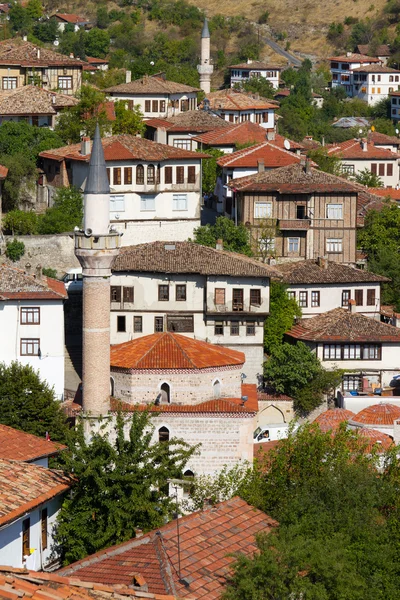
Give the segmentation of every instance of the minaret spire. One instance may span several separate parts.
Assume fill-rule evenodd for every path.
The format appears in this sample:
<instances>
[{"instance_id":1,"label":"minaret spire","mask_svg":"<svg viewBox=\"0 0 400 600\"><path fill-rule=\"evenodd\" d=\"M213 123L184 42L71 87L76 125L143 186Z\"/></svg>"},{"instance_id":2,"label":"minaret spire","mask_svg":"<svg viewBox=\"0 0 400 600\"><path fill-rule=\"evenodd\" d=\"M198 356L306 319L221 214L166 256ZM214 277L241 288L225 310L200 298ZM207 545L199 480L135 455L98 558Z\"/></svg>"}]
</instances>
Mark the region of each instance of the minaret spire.
<instances>
[{"instance_id":1,"label":"minaret spire","mask_svg":"<svg viewBox=\"0 0 400 600\"><path fill-rule=\"evenodd\" d=\"M201 56L200 63L197 67L200 77L200 87L207 95L210 91L211 83L211 76L213 72L213 65L211 64L210 43L210 33L208 25L208 21L205 17L201 37Z\"/></svg>"},{"instance_id":2,"label":"minaret spire","mask_svg":"<svg viewBox=\"0 0 400 600\"><path fill-rule=\"evenodd\" d=\"M109 206L110 198L110 190L100 131L97 124L95 133L84 193L84 219L83 230L75 232L75 254L82 266L83 274L83 358L82 362L83 402L83 415L97 418L108 413L110 406L110 286L111 266L115 257L119 252L120 234L110 230Z\"/></svg>"}]
</instances>

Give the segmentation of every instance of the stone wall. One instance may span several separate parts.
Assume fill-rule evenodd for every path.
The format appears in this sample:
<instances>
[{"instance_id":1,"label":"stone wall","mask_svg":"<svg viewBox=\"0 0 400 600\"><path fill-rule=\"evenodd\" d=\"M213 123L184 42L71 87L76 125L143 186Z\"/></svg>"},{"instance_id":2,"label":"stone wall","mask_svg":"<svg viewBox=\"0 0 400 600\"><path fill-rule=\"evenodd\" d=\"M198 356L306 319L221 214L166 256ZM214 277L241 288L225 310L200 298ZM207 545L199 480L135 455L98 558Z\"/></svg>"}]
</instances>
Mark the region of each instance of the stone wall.
<instances>
[{"instance_id":1,"label":"stone wall","mask_svg":"<svg viewBox=\"0 0 400 600\"><path fill-rule=\"evenodd\" d=\"M259 400L259 411L257 415L257 426L264 427L262 426L278 423L289 423L295 416L293 405L293 401L279 400L274 400Z\"/></svg>"},{"instance_id":2,"label":"stone wall","mask_svg":"<svg viewBox=\"0 0 400 600\"><path fill-rule=\"evenodd\" d=\"M220 396L228 398L241 398L241 374L242 364L239 368L225 369L183 370L179 371L175 370L160 372L154 370L148 371L136 371L132 373L122 373L111 369L111 375L114 380L114 396L124 401L132 404L141 403L153 403L160 392L161 384L166 383L170 386L170 399L172 404L192 405L215 398L216 389L213 384L217 379L220 383Z\"/></svg>"},{"instance_id":3,"label":"stone wall","mask_svg":"<svg viewBox=\"0 0 400 600\"><path fill-rule=\"evenodd\" d=\"M45 268L51 268L56 269L59 276L63 275L68 269L80 267L80 265L74 254L74 241L72 236L68 234L59 234L55 235L40 235L34 236L30 235L22 236L16 236L18 240L22 241L25 246L25 255L14 265L25 270L25 264L29 263L33 271L38 264ZM4 245L1 249L1 253L4 254L6 242L14 238L11 236L5 236L5 241Z\"/></svg>"}]
</instances>

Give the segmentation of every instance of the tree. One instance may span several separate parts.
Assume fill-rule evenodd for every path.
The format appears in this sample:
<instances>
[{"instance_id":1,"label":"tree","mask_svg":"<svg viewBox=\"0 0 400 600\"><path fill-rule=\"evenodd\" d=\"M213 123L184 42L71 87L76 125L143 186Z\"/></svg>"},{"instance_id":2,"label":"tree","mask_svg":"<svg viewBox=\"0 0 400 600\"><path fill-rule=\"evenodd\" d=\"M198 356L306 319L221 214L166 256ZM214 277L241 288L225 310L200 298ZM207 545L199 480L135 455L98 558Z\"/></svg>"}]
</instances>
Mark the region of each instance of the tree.
<instances>
[{"instance_id":1,"label":"tree","mask_svg":"<svg viewBox=\"0 0 400 600\"><path fill-rule=\"evenodd\" d=\"M13 362L9 365L0 362L0 423L42 437L48 433L53 441L65 442L67 430L66 420L61 408L61 403L55 399L54 390L41 380L38 373L29 365L23 365L17 362Z\"/></svg>"},{"instance_id":2,"label":"tree","mask_svg":"<svg viewBox=\"0 0 400 600\"><path fill-rule=\"evenodd\" d=\"M110 36L108 32L104 30L96 28L92 28L89 32L86 37L85 42L85 51L88 56L100 58L105 58L108 53L110 44Z\"/></svg>"},{"instance_id":3,"label":"tree","mask_svg":"<svg viewBox=\"0 0 400 600\"><path fill-rule=\"evenodd\" d=\"M10 21L11 26L14 32L22 32L26 33L28 31L30 24L30 18L28 14L26 9L19 3L15 2L11 7L8 14Z\"/></svg>"},{"instance_id":4,"label":"tree","mask_svg":"<svg viewBox=\"0 0 400 600\"><path fill-rule=\"evenodd\" d=\"M361 171L355 176L355 181L360 184L372 188L383 187L383 183L379 176L373 173L366 168Z\"/></svg>"},{"instance_id":5,"label":"tree","mask_svg":"<svg viewBox=\"0 0 400 600\"><path fill-rule=\"evenodd\" d=\"M202 160L202 191L203 195L207 193L208 194L214 194L217 178L221 175L222 169L218 165L216 160L225 154L222 151L214 148L210 148L204 151L199 149L198 148L198 152L209 154L211 158L206 159Z\"/></svg>"},{"instance_id":6,"label":"tree","mask_svg":"<svg viewBox=\"0 0 400 600\"><path fill-rule=\"evenodd\" d=\"M56 537L62 551L64 564L78 560L101 549L135 537L135 528L148 530L161 526L167 519L171 519L176 509L175 500L169 496L167 491L169 479L180 478L187 462L196 450L175 437L167 442L152 442L153 426L149 412L135 411L127 418L120 411L106 432L107 421L101 431L92 433L90 443L86 440L81 423L76 434L71 440L69 452L64 456L64 470L78 478L71 497L65 500L59 515ZM129 433L126 439L124 431L129 420Z\"/></svg>"},{"instance_id":7,"label":"tree","mask_svg":"<svg viewBox=\"0 0 400 600\"><path fill-rule=\"evenodd\" d=\"M24 121L17 122L7 121L0 126L0 163L3 164L3 156L14 156L18 154L34 161L36 161L40 152L50 149L59 147L63 145L62 139L54 132L46 128L42 128L31 125Z\"/></svg>"},{"instance_id":8,"label":"tree","mask_svg":"<svg viewBox=\"0 0 400 600\"><path fill-rule=\"evenodd\" d=\"M215 248L217 240L221 239L224 245L224 249L233 252L237 252L248 256L252 256L252 249L251 249L249 232L246 227L242 224L236 226L232 220L223 216L221 216L216 219L215 225L211 225L201 226L194 230L194 240L196 243Z\"/></svg>"},{"instance_id":9,"label":"tree","mask_svg":"<svg viewBox=\"0 0 400 600\"><path fill-rule=\"evenodd\" d=\"M325 147L321 147L311 151L307 154L311 160L317 163L320 169L325 172L339 176L342 175L342 164L340 158L337 156L329 154Z\"/></svg>"},{"instance_id":10,"label":"tree","mask_svg":"<svg viewBox=\"0 0 400 600\"><path fill-rule=\"evenodd\" d=\"M6 249L5 254L11 261L16 262L25 254L25 246L23 242L16 239L11 240L13 241L8 241L6 245Z\"/></svg>"},{"instance_id":11,"label":"tree","mask_svg":"<svg viewBox=\"0 0 400 600\"><path fill-rule=\"evenodd\" d=\"M36 213L32 211L13 210L5 214L2 223L3 229L7 234L18 235L28 235L37 233L37 225L38 217Z\"/></svg>"},{"instance_id":12,"label":"tree","mask_svg":"<svg viewBox=\"0 0 400 600\"><path fill-rule=\"evenodd\" d=\"M106 98L104 93L89 85L83 85L78 95L79 103L72 107L63 111L58 118L55 130L62 139L67 143L79 143L83 131L85 136L93 137L97 122L99 125L102 136L111 130L111 123L108 118L105 108L105 104Z\"/></svg>"},{"instance_id":13,"label":"tree","mask_svg":"<svg viewBox=\"0 0 400 600\"><path fill-rule=\"evenodd\" d=\"M143 121L143 115L140 109L140 105L136 105L133 109L126 108L126 103L123 101L116 101L114 105L116 119L112 126L112 130L113 134L129 134L134 135L138 134L143 135L146 129L145 124Z\"/></svg>"},{"instance_id":14,"label":"tree","mask_svg":"<svg viewBox=\"0 0 400 600\"><path fill-rule=\"evenodd\" d=\"M272 99L276 93L276 90L273 86L270 81L263 77L259 78L253 77L246 81L241 85L239 84L235 84L235 88L239 90L243 90L246 92L257 93L261 96L267 98Z\"/></svg>"},{"instance_id":15,"label":"tree","mask_svg":"<svg viewBox=\"0 0 400 600\"><path fill-rule=\"evenodd\" d=\"M301 317L301 310L296 301L295 298L289 297L285 286L279 282L271 281L270 288L270 312L265 322L264 331L264 347L267 354L271 355L275 349L281 346L285 332L291 329L297 317Z\"/></svg>"},{"instance_id":16,"label":"tree","mask_svg":"<svg viewBox=\"0 0 400 600\"><path fill-rule=\"evenodd\" d=\"M57 38L59 34L58 23L55 19L47 19L45 20L34 24L33 29L34 36L39 40L46 43L53 43Z\"/></svg>"},{"instance_id":17,"label":"tree","mask_svg":"<svg viewBox=\"0 0 400 600\"><path fill-rule=\"evenodd\" d=\"M73 231L76 226L81 226L83 218L83 198L81 193L77 188L72 187L68 188L61 188L57 190L52 207L46 210L45 214L40 217L38 225L39 234L55 234Z\"/></svg>"},{"instance_id":18,"label":"tree","mask_svg":"<svg viewBox=\"0 0 400 600\"><path fill-rule=\"evenodd\" d=\"M41 0L29 0L26 6L26 12L30 19L35 20L39 19L43 14L43 8L41 2Z\"/></svg>"}]
</instances>

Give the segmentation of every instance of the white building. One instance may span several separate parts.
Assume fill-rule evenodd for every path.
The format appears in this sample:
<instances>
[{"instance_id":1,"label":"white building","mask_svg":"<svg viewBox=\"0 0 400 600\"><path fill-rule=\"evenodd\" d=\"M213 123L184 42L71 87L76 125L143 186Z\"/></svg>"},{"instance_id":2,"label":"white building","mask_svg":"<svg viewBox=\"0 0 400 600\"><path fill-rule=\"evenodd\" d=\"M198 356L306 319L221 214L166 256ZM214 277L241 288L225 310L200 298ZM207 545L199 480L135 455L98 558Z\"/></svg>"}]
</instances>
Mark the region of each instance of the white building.
<instances>
[{"instance_id":1,"label":"white building","mask_svg":"<svg viewBox=\"0 0 400 600\"><path fill-rule=\"evenodd\" d=\"M72 25L75 32L81 28L85 28L89 25L89 21L83 17L76 14L66 13L55 13L51 18L55 19L58 24L58 29L62 32L64 31L67 25Z\"/></svg>"},{"instance_id":2,"label":"white building","mask_svg":"<svg viewBox=\"0 0 400 600\"><path fill-rule=\"evenodd\" d=\"M292 327L286 335L290 341L302 341L312 349L320 360L323 366L328 369L339 368L344 370L342 386L343 392L352 390L365 391L388 386L395 375L399 374L400 368L400 329L355 312L355 300L349 300L349 309L337 308L312 318L303 319Z\"/></svg>"},{"instance_id":3,"label":"white building","mask_svg":"<svg viewBox=\"0 0 400 600\"><path fill-rule=\"evenodd\" d=\"M170 331L244 352L246 359L243 373L247 376L246 383L256 383L262 380L264 355L263 342L264 321L269 312L269 282L274 269L242 255L215 249L188 242L155 242L123 249L114 263L111 281L111 344L117 344L158 332Z\"/></svg>"},{"instance_id":4,"label":"white building","mask_svg":"<svg viewBox=\"0 0 400 600\"><path fill-rule=\"evenodd\" d=\"M122 100L126 101L128 108L132 109L138 105L145 118L166 118L177 115L183 112L197 109L197 94L200 90L188 85L166 80L161 74L150 76L147 75L140 79L132 81L130 80L131 74L128 70L126 83L111 87L104 90L110 100Z\"/></svg>"},{"instance_id":5,"label":"white building","mask_svg":"<svg viewBox=\"0 0 400 600\"><path fill-rule=\"evenodd\" d=\"M351 76L352 87L351 96L362 100L372 106L379 102L383 99L388 97L390 93L399 89L400 77L400 71L378 64L371 64L361 66L352 70Z\"/></svg>"},{"instance_id":6,"label":"white building","mask_svg":"<svg viewBox=\"0 0 400 600\"><path fill-rule=\"evenodd\" d=\"M230 89L225 89L209 93L202 102L200 108L211 110L226 120L232 123L239 123L245 121L249 121L259 124L266 129L274 129L275 125L275 112L279 106L278 104L261 97L257 94L240 92Z\"/></svg>"},{"instance_id":7,"label":"white building","mask_svg":"<svg viewBox=\"0 0 400 600\"><path fill-rule=\"evenodd\" d=\"M122 244L128 245L152 241L162 238L186 240L193 235L193 230L200 225L201 179L201 160L208 156L130 135L120 135L103 138L102 142L110 185L110 219L114 227L123 233ZM83 138L82 143L46 151L41 153L44 175L43 185L47 188L50 198L58 188L72 185L82 190L85 189L91 151L91 143L89 138Z\"/></svg>"},{"instance_id":8,"label":"white building","mask_svg":"<svg viewBox=\"0 0 400 600\"><path fill-rule=\"evenodd\" d=\"M282 276L282 282L286 285L289 296L295 298L301 309L303 318L309 318L332 310L339 307L348 308L350 300L355 300L354 310L358 313L380 320L380 284L389 280L387 278L370 272L328 260L326 257L318 259L283 263L274 267Z\"/></svg>"},{"instance_id":9,"label":"white building","mask_svg":"<svg viewBox=\"0 0 400 600\"><path fill-rule=\"evenodd\" d=\"M379 58L364 55L356 53L348 52L346 55L336 56L329 58L332 77L332 87L343 86L348 96L352 96L353 89L352 86L352 74L353 70L363 66L375 64L380 66L381 62Z\"/></svg>"},{"instance_id":10,"label":"white building","mask_svg":"<svg viewBox=\"0 0 400 600\"><path fill-rule=\"evenodd\" d=\"M389 93L389 96L391 104L391 119L394 121L398 122L400 119L400 91L393 91Z\"/></svg>"},{"instance_id":11,"label":"white building","mask_svg":"<svg viewBox=\"0 0 400 600\"><path fill-rule=\"evenodd\" d=\"M41 275L41 266L37 266L37 276L29 275L25 272L14 267L0 265L0 329L1 333L0 350L0 361L9 364L13 361L17 361L23 364L28 364L39 373L40 378L54 388L57 398L62 399L64 392L64 317L63 304L67 296L64 283Z\"/></svg>"},{"instance_id":12,"label":"white building","mask_svg":"<svg viewBox=\"0 0 400 600\"><path fill-rule=\"evenodd\" d=\"M283 67L281 67L274 65L269 65L260 61L255 61L248 58L246 63L242 63L230 66L230 84L233 88L236 83L240 85L247 82L253 78L259 79L263 78L269 81L275 89L279 88L280 78L280 73Z\"/></svg>"},{"instance_id":13,"label":"white building","mask_svg":"<svg viewBox=\"0 0 400 600\"><path fill-rule=\"evenodd\" d=\"M63 497L71 486L71 480L57 471L33 464L0 458L0 564L16 568L25 568L36 571L48 567L55 561L54 550L54 529L58 513L62 503Z\"/></svg>"},{"instance_id":14,"label":"white building","mask_svg":"<svg viewBox=\"0 0 400 600\"><path fill-rule=\"evenodd\" d=\"M392 151L368 142L367 139L352 139L341 143L333 144L328 150L329 155L335 156L341 160L342 171L350 176L355 176L366 169L379 177L382 181L384 187L388 187L395 188L399 183L400 174L399 165L400 155Z\"/></svg>"}]
</instances>

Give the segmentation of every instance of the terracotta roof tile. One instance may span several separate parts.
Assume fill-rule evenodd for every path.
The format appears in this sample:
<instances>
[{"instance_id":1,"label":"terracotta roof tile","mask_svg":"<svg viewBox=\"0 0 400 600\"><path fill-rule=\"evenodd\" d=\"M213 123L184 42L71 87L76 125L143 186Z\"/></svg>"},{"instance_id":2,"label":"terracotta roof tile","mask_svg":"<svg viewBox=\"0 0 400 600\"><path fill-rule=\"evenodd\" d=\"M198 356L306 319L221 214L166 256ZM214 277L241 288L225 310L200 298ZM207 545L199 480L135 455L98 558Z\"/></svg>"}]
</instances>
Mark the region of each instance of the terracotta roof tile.
<instances>
[{"instance_id":1,"label":"terracotta roof tile","mask_svg":"<svg viewBox=\"0 0 400 600\"><path fill-rule=\"evenodd\" d=\"M75 14L56 13L51 17L55 17L59 19L68 23L76 24L79 23L86 23L89 21L85 18Z\"/></svg>"},{"instance_id":2,"label":"terracotta roof tile","mask_svg":"<svg viewBox=\"0 0 400 600\"><path fill-rule=\"evenodd\" d=\"M387 135L376 131L369 131L367 137L368 141L376 145L389 145L400 146L400 141L399 137Z\"/></svg>"},{"instance_id":3,"label":"terracotta roof tile","mask_svg":"<svg viewBox=\"0 0 400 600\"><path fill-rule=\"evenodd\" d=\"M44 457L51 456L66 448L65 446L13 428L0 424L0 458L28 462Z\"/></svg>"},{"instance_id":4,"label":"terracotta roof tile","mask_svg":"<svg viewBox=\"0 0 400 600\"><path fill-rule=\"evenodd\" d=\"M340 283L361 283L386 282L390 280L383 276L374 274L368 271L352 267L325 259L321 261L317 260L307 260L276 265L275 269L279 271L282 276L282 282L289 284Z\"/></svg>"},{"instance_id":5,"label":"terracotta roof tile","mask_svg":"<svg viewBox=\"0 0 400 600\"><path fill-rule=\"evenodd\" d=\"M273 387L267 386L257 393L258 399L260 401L267 400L271 400L288 401L293 402L293 398L289 397L288 395L277 392Z\"/></svg>"},{"instance_id":6,"label":"terracotta roof tile","mask_svg":"<svg viewBox=\"0 0 400 600\"><path fill-rule=\"evenodd\" d=\"M247 144L251 142L257 144L267 141L268 130L255 123L247 121L237 124L232 124L224 121L228 126L228 128L213 130L193 138L199 142L211 146L229 146L237 144ZM284 149L285 138L279 134L271 132L275 139L269 140L272 145L281 149ZM291 149L302 149L303 145L288 139Z\"/></svg>"},{"instance_id":7,"label":"terracotta roof tile","mask_svg":"<svg viewBox=\"0 0 400 600\"><path fill-rule=\"evenodd\" d=\"M258 410L258 401L254 404L254 399L250 402L244 403L241 398L222 398L209 400L193 405L167 404L153 405L155 404L130 404L126 402L121 402L115 398L111 400L111 410L116 411L120 409L125 412L143 412L148 411L152 413L185 414L196 415L235 415L239 414L246 415L254 415Z\"/></svg>"},{"instance_id":8,"label":"terracotta roof tile","mask_svg":"<svg viewBox=\"0 0 400 600\"><path fill-rule=\"evenodd\" d=\"M374 195L385 198L389 197L393 200L400 201L400 189L392 188L386 188L382 187L384 188L371 188L370 192Z\"/></svg>"},{"instance_id":9,"label":"terracotta roof tile","mask_svg":"<svg viewBox=\"0 0 400 600\"><path fill-rule=\"evenodd\" d=\"M354 63L379 63L380 61L378 58L356 53L349 53L349 55L344 55L329 57L328 60L332 61Z\"/></svg>"},{"instance_id":10,"label":"terracotta roof tile","mask_svg":"<svg viewBox=\"0 0 400 600\"><path fill-rule=\"evenodd\" d=\"M349 410L339 408L335 408L324 412L317 417L314 422L318 424L321 430L325 432L337 429L341 423L348 421L355 416L355 413Z\"/></svg>"},{"instance_id":11,"label":"terracotta roof tile","mask_svg":"<svg viewBox=\"0 0 400 600\"><path fill-rule=\"evenodd\" d=\"M388 450L392 447L394 443L392 438L388 435L379 431L372 429L358 429L358 433L362 440L364 438L369 442L365 450L366 454L370 452L374 449L379 453L384 452Z\"/></svg>"},{"instance_id":12,"label":"terracotta roof tile","mask_svg":"<svg viewBox=\"0 0 400 600\"><path fill-rule=\"evenodd\" d=\"M261 110L276 109L278 108L277 104L272 102L269 100L250 93L241 92L237 92L231 89L224 89L215 92L211 92L206 96L209 102L209 106L211 110L234 110L232 111L255 109Z\"/></svg>"},{"instance_id":13,"label":"terracotta roof tile","mask_svg":"<svg viewBox=\"0 0 400 600\"><path fill-rule=\"evenodd\" d=\"M129 586L132 572L140 571L148 584L149 592L154 593L154 589L167 591L174 586L179 597L198 600L204 598L208 600L221 597L233 562L232 550L237 549L249 556L256 551L255 534L263 532L267 532L278 525L276 521L248 504L238 497L218 504L213 508L188 515L179 520L181 552L181 577L189 582L188 588L178 580L177 530L175 521L170 522L159 529L120 545L98 553L62 569L59 573L70 577L75 576L87 581L98 581L108 584L119 581Z\"/></svg>"},{"instance_id":14,"label":"terracotta roof tile","mask_svg":"<svg viewBox=\"0 0 400 600\"><path fill-rule=\"evenodd\" d=\"M126 160L163 161L173 160L209 158L209 155L199 153L185 150L164 144L127 134L121 134L102 138L105 161ZM39 154L41 157L48 158L60 161L64 159L89 162L90 158L90 154L86 155L81 154L81 143L45 151Z\"/></svg>"},{"instance_id":15,"label":"terracotta roof tile","mask_svg":"<svg viewBox=\"0 0 400 600\"><path fill-rule=\"evenodd\" d=\"M245 358L243 353L220 346L197 340L173 332L164 332L149 335L117 345L111 346L111 367L130 369L200 369L244 364Z\"/></svg>"},{"instance_id":16,"label":"terracotta roof tile","mask_svg":"<svg viewBox=\"0 0 400 600\"><path fill-rule=\"evenodd\" d=\"M354 139L331 145L333 146L328 147L328 154L340 157L342 159L366 160L367 159L383 159L396 161L400 158L399 154L395 153L390 150L376 146L372 143L366 143L367 148L363 151L362 143L358 140Z\"/></svg>"},{"instance_id":17,"label":"terracotta roof tile","mask_svg":"<svg viewBox=\"0 0 400 600\"><path fill-rule=\"evenodd\" d=\"M26 273L20 269L2 264L0 267L0 300L26 299L45 300L57 299L60 300L67 297L67 293L63 282L44 276L39 280L35 277Z\"/></svg>"},{"instance_id":18,"label":"terracotta roof tile","mask_svg":"<svg viewBox=\"0 0 400 600\"><path fill-rule=\"evenodd\" d=\"M0 165L0 179L5 179L7 176L8 172L8 168L2 165Z\"/></svg>"},{"instance_id":19,"label":"terracotta roof tile","mask_svg":"<svg viewBox=\"0 0 400 600\"><path fill-rule=\"evenodd\" d=\"M300 163L301 157L285 149L280 148L271 141L263 141L265 142L222 156L217 162L219 166L232 168L243 167L256 167L259 160L263 160L266 169L272 169ZM238 181L236 178L234 181Z\"/></svg>"},{"instance_id":20,"label":"terracotta roof tile","mask_svg":"<svg viewBox=\"0 0 400 600\"><path fill-rule=\"evenodd\" d=\"M175 116L169 118L170 125L167 130L171 132L185 131L192 132L204 132L212 130L220 131L229 128L231 124L220 117L212 113L198 110L190 111L183 112Z\"/></svg>"},{"instance_id":21,"label":"terracotta roof tile","mask_svg":"<svg viewBox=\"0 0 400 600\"><path fill-rule=\"evenodd\" d=\"M353 313L340 307L332 310L308 319L302 319L288 331L286 335L298 340L329 342L387 342L400 343L400 329L365 316L359 313Z\"/></svg>"},{"instance_id":22,"label":"terracotta roof tile","mask_svg":"<svg viewBox=\"0 0 400 600\"><path fill-rule=\"evenodd\" d=\"M136 95L151 94L163 94L189 93L201 91L199 89L194 87L172 81L166 80L158 76L144 76L144 77L133 81L129 83L124 83L110 87L104 90L105 93L119 93Z\"/></svg>"},{"instance_id":23,"label":"terracotta roof tile","mask_svg":"<svg viewBox=\"0 0 400 600\"><path fill-rule=\"evenodd\" d=\"M352 424L370 426L393 425L394 421L400 418L400 407L389 403L382 403L370 406L362 410L353 417L350 422Z\"/></svg>"},{"instance_id":24,"label":"terracotta roof tile","mask_svg":"<svg viewBox=\"0 0 400 600\"><path fill-rule=\"evenodd\" d=\"M0 65L42 66L73 66L82 68L82 61L62 55L46 48L36 46L32 43L18 38L14 38L0 42Z\"/></svg>"},{"instance_id":25,"label":"terracotta roof tile","mask_svg":"<svg viewBox=\"0 0 400 600\"><path fill-rule=\"evenodd\" d=\"M257 61L253 60L255 61L241 63L229 66L228 68L231 69L247 69L251 70L256 69L261 69L270 70L268 69L277 70L283 70L284 68L285 67L275 65L271 65L267 63L264 63L260 61Z\"/></svg>"},{"instance_id":26,"label":"terracotta roof tile","mask_svg":"<svg viewBox=\"0 0 400 600\"><path fill-rule=\"evenodd\" d=\"M176 242L160 241L121 248L120 254L116 257L112 268L113 272L135 271L140 272L197 273L203 275L224 275L258 277L280 277L279 273L274 268L241 254L219 250L190 242Z\"/></svg>"},{"instance_id":27,"label":"terracotta roof tile","mask_svg":"<svg viewBox=\"0 0 400 600\"><path fill-rule=\"evenodd\" d=\"M61 472L49 469L29 463L0 459L0 526L11 521L46 501L57 496L70 488L72 483L71 479L63 475Z\"/></svg>"},{"instance_id":28,"label":"terracotta roof tile","mask_svg":"<svg viewBox=\"0 0 400 600\"><path fill-rule=\"evenodd\" d=\"M69 107L77 104L78 100L73 97L53 92L32 85L27 85L13 90L0 92L0 115L52 115L57 114L57 108Z\"/></svg>"},{"instance_id":29,"label":"terracotta roof tile","mask_svg":"<svg viewBox=\"0 0 400 600\"><path fill-rule=\"evenodd\" d=\"M389 67L384 65L376 64L369 64L371 65L366 65L356 68L352 69L352 72L375 73L400 73L400 71Z\"/></svg>"}]
</instances>

